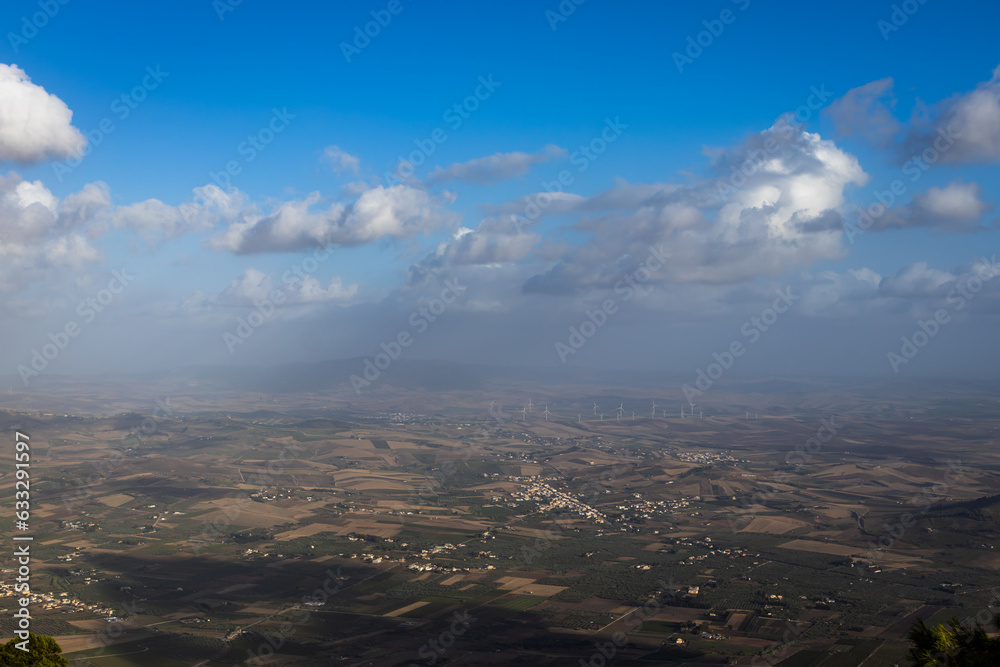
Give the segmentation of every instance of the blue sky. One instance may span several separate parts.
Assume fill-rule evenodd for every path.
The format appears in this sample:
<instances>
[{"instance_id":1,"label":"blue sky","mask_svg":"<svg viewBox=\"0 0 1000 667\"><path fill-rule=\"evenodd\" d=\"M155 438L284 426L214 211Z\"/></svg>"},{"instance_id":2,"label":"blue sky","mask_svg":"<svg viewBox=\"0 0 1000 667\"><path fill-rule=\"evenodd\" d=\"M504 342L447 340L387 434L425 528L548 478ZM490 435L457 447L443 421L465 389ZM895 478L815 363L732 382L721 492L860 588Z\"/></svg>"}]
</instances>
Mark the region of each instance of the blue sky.
<instances>
[{"instance_id":1,"label":"blue sky","mask_svg":"<svg viewBox=\"0 0 1000 667\"><path fill-rule=\"evenodd\" d=\"M844 2L835 6L749 0L703 3L516 2L465 6L436 2L281 3L189 1L135 4L8 1L0 11L0 164L0 249L8 260L3 275L3 363L16 376L72 320L82 328L70 343L34 366L41 373L141 370L197 363L254 364L376 355L381 343L411 329L409 314L438 297L446 279L468 287L406 351L407 356L475 362L654 368L692 374L735 341L747 342L739 328L789 286L800 298L732 372L974 375L997 371L990 347L999 304L993 276L961 309L947 299L1000 245L995 226L1000 152L1000 85L994 35L1000 9L982 2ZM636 271L654 246L672 257L632 299L614 291L617 280ZM894 364L891 358L927 317L942 309L952 316L915 356ZM122 265L136 275L92 322L84 322L77 305L98 295ZM610 297L620 306L585 344L566 354L572 330ZM855 212L899 179L901 187L889 210L859 235ZM952 121L962 132L926 169L904 169ZM717 196L736 168L756 153L767 157L726 200ZM330 253L304 280L282 281L283 274L325 243ZM529 203L563 172L565 192L528 220ZM409 177L386 180L414 150L420 163ZM355 33L381 16L384 24L365 44ZM236 331L253 310L268 311L260 325ZM798 111L798 123L776 126L783 113ZM577 151L593 142L605 149L591 158ZM259 305L277 293L285 298L273 311ZM82 161L69 162L85 143L91 144ZM450 111L468 99L475 109Z\"/></svg>"}]
</instances>

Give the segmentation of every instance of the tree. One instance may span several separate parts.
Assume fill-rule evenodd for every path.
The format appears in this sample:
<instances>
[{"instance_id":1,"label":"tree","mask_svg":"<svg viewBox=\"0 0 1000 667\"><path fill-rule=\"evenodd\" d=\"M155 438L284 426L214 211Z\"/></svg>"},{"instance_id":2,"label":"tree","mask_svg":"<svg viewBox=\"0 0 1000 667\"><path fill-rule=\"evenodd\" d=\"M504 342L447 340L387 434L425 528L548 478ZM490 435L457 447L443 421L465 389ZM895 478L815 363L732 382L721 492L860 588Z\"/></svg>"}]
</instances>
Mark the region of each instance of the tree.
<instances>
[{"instance_id":1,"label":"tree","mask_svg":"<svg viewBox=\"0 0 1000 667\"><path fill-rule=\"evenodd\" d=\"M960 623L957 618L952 618L948 625L940 624L929 628L921 617L908 633L908 637L912 644L909 654L910 659L919 667L995 667L1000 664L1000 638L991 638L981 624L977 622L971 628ZM993 620L995 625L1000 626L1000 614L996 614Z\"/></svg>"},{"instance_id":2,"label":"tree","mask_svg":"<svg viewBox=\"0 0 1000 667\"><path fill-rule=\"evenodd\" d=\"M62 650L59 644L50 636L29 633L27 642L28 651L23 651L15 646L24 640L12 639L4 645L0 645L0 665L7 667L65 667L69 664L67 659L61 656Z\"/></svg>"}]
</instances>

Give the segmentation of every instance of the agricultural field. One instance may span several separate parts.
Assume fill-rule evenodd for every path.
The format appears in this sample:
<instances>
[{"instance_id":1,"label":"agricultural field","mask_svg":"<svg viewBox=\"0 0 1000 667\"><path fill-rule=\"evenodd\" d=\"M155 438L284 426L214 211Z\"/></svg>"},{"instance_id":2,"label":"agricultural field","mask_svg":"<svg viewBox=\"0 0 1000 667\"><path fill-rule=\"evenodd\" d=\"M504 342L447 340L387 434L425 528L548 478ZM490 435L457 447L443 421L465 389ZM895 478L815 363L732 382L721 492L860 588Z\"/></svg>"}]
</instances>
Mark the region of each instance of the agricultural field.
<instances>
[{"instance_id":1,"label":"agricultural field","mask_svg":"<svg viewBox=\"0 0 1000 667\"><path fill-rule=\"evenodd\" d=\"M321 408L306 396L301 409L240 411L238 396L223 410L178 409L138 437L148 413L52 414L13 409L0 413L3 428L29 433L33 444L35 629L55 636L76 665L231 665L266 656L287 665L425 663L445 641L449 665L499 665L497 656L543 664L574 664L614 637L622 638L618 656L650 664L746 664L759 655L778 665L904 665L906 631L921 617L935 622L971 618L1000 604L1000 454L991 438L1000 416L936 413L913 398L910 412L929 411L920 420L875 414L863 400L825 413L809 407L750 420L742 413L695 418L545 420L473 409L469 399L434 411ZM10 635L14 598L0 597L0 629ZM823 422L834 426L824 442L809 440ZM151 657L169 644L171 659ZM11 563L4 561L4 584L10 584Z\"/></svg>"}]
</instances>

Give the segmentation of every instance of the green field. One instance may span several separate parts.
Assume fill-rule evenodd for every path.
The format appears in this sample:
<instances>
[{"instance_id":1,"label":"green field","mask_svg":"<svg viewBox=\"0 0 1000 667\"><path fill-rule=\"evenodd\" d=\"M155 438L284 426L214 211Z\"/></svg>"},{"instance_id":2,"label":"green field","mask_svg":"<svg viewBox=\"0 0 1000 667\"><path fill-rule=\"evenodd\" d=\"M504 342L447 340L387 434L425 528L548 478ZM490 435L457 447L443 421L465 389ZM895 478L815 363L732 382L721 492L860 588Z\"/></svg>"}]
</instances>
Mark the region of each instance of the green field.
<instances>
[{"instance_id":1,"label":"green field","mask_svg":"<svg viewBox=\"0 0 1000 667\"><path fill-rule=\"evenodd\" d=\"M507 610L516 611L523 611L529 609L546 600L548 598L541 596L525 595L522 595L507 599L501 599L495 602L494 605Z\"/></svg>"}]
</instances>

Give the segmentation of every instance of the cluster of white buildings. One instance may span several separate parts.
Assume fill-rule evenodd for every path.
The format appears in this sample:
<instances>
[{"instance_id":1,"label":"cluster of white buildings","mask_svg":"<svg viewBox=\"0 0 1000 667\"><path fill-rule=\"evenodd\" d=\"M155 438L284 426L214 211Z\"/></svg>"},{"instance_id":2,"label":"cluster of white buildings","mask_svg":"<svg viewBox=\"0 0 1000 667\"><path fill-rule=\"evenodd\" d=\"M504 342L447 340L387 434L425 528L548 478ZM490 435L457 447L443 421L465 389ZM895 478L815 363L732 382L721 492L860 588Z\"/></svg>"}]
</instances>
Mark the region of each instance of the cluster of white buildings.
<instances>
[{"instance_id":1,"label":"cluster of white buildings","mask_svg":"<svg viewBox=\"0 0 1000 667\"><path fill-rule=\"evenodd\" d=\"M58 593L34 592L29 592L27 596L30 601L30 608L35 609L65 611L70 612L87 611L104 616L113 616L114 610L96 605L87 604L79 600L71 598L67 592ZM13 585L0 582L0 597L25 597L24 593L16 592ZM86 584L95 583L99 580L88 576L84 580Z\"/></svg>"},{"instance_id":2,"label":"cluster of white buildings","mask_svg":"<svg viewBox=\"0 0 1000 667\"><path fill-rule=\"evenodd\" d=\"M669 514L681 509L687 508L691 506L691 501L686 498L674 500L659 500L655 501L642 499L641 494L634 494L636 501L631 501L626 504L620 504L615 507L620 510L632 512L643 518L649 519L656 515Z\"/></svg>"},{"instance_id":3,"label":"cluster of white buildings","mask_svg":"<svg viewBox=\"0 0 1000 667\"><path fill-rule=\"evenodd\" d=\"M566 493L560 492L544 482L529 482L526 491L513 491L511 495L518 501L533 501L548 502L548 504L541 507L541 511L550 511L557 508L570 509L577 512L581 515L598 523L609 523L608 518L601 512Z\"/></svg>"},{"instance_id":4,"label":"cluster of white buildings","mask_svg":"<svg viewBox=\"0 0 1000 667\"><path fill-rule=\"evenodd\" d=\"M719 548L712 545L710 536L700 540L695 540L688 538L680 538L674 542L679 546L699 546L707 549L709 553L690 556L680 561L681 565L693 564L714 555L727 556L731 559L741 557L760 557L760 554L752 554L748 551L742 548L737 547L733 548Z\"/></svg>"},{"instance_id":5,"label":"cluster of white buildings","mask_svg":"<svg viewBox=\"0 0 1000 667\"><path fill-rule=\"evenodd\" d=\"M675 454L678 459L685 462L705 464L724 462L737 462L742 461L728 454L718 452L696 452L682 451Z\"/></svg>"}]
</instances>

